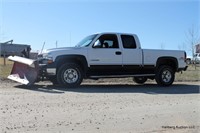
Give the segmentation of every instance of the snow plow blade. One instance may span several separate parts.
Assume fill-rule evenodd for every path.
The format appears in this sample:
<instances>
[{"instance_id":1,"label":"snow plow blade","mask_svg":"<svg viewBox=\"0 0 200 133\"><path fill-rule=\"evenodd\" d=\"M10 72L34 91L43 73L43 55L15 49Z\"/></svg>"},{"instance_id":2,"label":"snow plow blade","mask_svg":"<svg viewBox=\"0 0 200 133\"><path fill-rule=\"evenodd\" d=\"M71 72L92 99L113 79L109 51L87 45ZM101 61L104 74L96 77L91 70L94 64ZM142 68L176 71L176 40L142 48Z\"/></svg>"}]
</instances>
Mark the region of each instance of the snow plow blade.
<instances>
[{"instance_id":1,"label":"snow plow blade","mask_svg":"<svg viewBox=\"0 0 200 133\"><path fill-rule=\"evenodd\" d=\"M37 80L38 76L38 62L35 60L30 59L22 57L16 56L9 56L8 59L12 61L14 61L13 67L11 71L11 73L7 78L14 81L21 83L21 84L30 85L35 84L33 83Z\"/></svg>"}]
</instances>

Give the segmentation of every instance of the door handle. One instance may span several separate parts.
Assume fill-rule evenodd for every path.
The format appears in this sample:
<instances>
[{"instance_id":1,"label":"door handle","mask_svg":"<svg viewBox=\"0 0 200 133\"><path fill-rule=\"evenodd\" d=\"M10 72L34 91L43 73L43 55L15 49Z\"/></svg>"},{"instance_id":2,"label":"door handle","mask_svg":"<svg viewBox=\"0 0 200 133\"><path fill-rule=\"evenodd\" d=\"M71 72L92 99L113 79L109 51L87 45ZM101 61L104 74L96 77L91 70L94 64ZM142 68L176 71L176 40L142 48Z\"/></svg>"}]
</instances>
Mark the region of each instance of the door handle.
<instances>
[{"instance_id":1,"label":"door handle","mask_svg":"<svg viewBox=\"0 0 200 133\"><path fill-rule=\"evenodd\" d=\"M123 54L119 51L116 51L115 53L116 55L120 55Z\"/></svg>"}]
</instances>

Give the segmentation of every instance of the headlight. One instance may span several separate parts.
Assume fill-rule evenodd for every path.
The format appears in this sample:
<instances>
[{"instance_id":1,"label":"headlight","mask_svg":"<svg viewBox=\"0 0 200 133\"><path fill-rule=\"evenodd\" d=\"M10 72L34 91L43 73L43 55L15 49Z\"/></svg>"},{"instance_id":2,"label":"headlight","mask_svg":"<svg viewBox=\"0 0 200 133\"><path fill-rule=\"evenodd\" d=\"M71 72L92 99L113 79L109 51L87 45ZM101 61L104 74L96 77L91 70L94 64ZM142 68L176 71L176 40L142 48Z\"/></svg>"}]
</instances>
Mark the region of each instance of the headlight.
<instances>
[{"instance_id":1,"label":"headlight","mask_svg":"<svg viewBox=\"0 0 200 133\"><path fill-rule=\"evenodd\" d=\"M47 64L49 64L53 63L53 57L51 53L47 53L47 56L44 58L47 60Z\"/></svg>"},{"instance_id":2,"label":"headlight","mask_svg":"<svg viewBox=\"0 0 200 133\"><path fill-rule=\"evenodd\" d=\"M40 63L43 64L49 64L53 63L53 57L51 53L44 53L42 56L41 60L40 58Z\"/></svg>"}]
</instances>

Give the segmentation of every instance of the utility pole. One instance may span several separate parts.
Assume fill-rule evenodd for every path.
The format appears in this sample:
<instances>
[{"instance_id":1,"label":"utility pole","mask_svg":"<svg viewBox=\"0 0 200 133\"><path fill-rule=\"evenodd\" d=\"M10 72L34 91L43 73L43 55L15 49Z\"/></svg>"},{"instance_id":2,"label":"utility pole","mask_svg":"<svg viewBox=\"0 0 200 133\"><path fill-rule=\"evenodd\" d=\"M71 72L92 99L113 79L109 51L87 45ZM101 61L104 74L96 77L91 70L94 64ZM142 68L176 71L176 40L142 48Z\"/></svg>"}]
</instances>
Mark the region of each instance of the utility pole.
<instances>
[{"instance_id":1,"label":"utility pole","mask_svg":"<svg viewBox=\"0 0 200 133\"><path fill-rule=\"evenodd\" d=\"M59 47L57 46L58 42L56 40L56 48Z\"/></svg>"},{"instance_id":2,"label":"utility pole","mask_svg":"<svg viewBox=\"0 0 200 133\"><path fill-rule=\"evenodd\" d=\"M71 30L70 32L69 38L70 40L70 47L71 45Z\"/></svg>"}]
</instances>

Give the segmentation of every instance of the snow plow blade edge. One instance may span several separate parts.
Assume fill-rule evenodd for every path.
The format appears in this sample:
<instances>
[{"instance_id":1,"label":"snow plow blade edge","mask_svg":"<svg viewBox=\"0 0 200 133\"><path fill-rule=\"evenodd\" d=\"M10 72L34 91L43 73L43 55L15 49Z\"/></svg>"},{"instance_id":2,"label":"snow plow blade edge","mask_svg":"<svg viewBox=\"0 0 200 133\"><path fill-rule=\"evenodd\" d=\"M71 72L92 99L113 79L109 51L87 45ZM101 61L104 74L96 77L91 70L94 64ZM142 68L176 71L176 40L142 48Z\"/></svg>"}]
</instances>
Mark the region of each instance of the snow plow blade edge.
<instances>
[{"instance_id":1,"label":"snow plow blade edge","mask_svg":"<svg viewBox=\"0 0 200 133\"><path fill-rule=\"evenodd\" d=\"M36 60L34 60L22 57L16 56L9 56L8 59L12 61L14 61L13 67L12 68L11 73L7 78L14 81L21 83L21 84L30 85L35 84L33 83L37 80L38 74L38 64Z\"/></svg>"}]
</instances>

